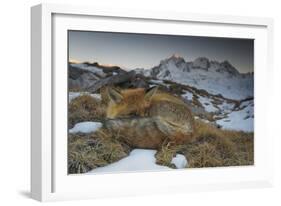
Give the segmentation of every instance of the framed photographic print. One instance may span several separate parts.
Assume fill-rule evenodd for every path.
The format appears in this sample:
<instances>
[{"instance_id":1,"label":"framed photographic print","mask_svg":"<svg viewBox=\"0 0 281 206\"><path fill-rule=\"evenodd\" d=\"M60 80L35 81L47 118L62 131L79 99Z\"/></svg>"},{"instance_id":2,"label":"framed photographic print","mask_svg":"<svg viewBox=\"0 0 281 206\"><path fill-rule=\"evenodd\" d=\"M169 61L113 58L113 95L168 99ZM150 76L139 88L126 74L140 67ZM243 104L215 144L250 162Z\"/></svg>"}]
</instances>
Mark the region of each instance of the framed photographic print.
<instances>
[{"instance_id":1,"label":"framed photographic print","mask_svg":"<svg viewBox=\"0 0 281 206\"><path fill-rule=\"evenodd\" d=\"M32 149L31 153L32 169L31 193L33 198L42 201L119 196L123 195L197 191L219 189L272 186L272 144L273 138L270 134L267 112L271 102L269 93L272 74L272 20L265 18L223 16L194 14L119 10L47 4L32 7L31 31L32 49Z\"/></svg>"}]
</instances>

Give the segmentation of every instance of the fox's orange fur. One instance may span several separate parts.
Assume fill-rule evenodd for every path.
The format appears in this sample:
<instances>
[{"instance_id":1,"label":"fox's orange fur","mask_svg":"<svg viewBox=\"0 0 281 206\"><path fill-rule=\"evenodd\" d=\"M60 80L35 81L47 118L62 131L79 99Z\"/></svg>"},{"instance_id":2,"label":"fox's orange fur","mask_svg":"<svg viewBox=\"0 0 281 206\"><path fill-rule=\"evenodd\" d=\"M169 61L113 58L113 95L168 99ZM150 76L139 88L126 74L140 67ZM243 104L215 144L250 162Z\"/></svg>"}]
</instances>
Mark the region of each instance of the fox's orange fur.
<instances>
[{"instance_id":1,"label":"fox's orange fur","mask_svg":"<svg viewBox=\"0 0 281 206\"><path fill-rule=\"evenodd\" d=\"M109 119L106 127L122 137L128 144L134 147L145 148L158 148L166 141L172 142L179 144L190 141L192 139L194 131L194 121L191 112L186 104L180 99L170 94L163 92L159 92L157 88L150 89L147 93L143 88L133 89L128 89L119 91L111 88L108 91L108 96L110 100L107 109L106 114Z\"/></svg>"}]
</instances>

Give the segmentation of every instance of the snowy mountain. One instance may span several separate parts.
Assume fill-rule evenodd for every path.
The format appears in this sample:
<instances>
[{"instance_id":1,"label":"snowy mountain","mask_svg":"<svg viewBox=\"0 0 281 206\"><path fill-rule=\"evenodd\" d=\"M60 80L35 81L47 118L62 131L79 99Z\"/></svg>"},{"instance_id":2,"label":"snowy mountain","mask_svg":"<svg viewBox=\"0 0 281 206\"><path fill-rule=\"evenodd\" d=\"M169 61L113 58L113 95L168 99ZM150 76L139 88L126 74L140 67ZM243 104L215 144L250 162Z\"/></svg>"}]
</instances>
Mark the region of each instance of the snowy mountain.
<instances>
[{"instance_id":1,"label":"snowy mountain","mask_svg":"<svg viewBox=\"0 0 281 206\"><path fill-rule=\"evenodd\" d=\"M117 66L106 66L98 64L97 62L93 63L87 63L89 62L81 63L76 63L70 62L69 65L69 88L73 90L76 90L85 89L92 85L93 83L94 82L107 77L113 76L119 74L126 73L126 71Z\"/></svg>"},{"instance_id":2,"label":"snowy mountain","mask_svg":"<svg viewBox=\"0 0 281 206\"><path fill-rule=\"evenodd\" d=\"M203 89L213 94L220 94L226 98L235 99L242 99L253 96L253 87L254 83L253 78L253 74L242 74L234 67L227 61L219 62L215 61L211 61L205 57L200 57L196 59L192 62L186 62L182 57L175 55L161 61L159 65L147 70L141 69L136 70L137 73L140 73L147 77L150 77L162 80L168 80L182 84L193 86L199 89Z\"/></svg>"}]
</instances>

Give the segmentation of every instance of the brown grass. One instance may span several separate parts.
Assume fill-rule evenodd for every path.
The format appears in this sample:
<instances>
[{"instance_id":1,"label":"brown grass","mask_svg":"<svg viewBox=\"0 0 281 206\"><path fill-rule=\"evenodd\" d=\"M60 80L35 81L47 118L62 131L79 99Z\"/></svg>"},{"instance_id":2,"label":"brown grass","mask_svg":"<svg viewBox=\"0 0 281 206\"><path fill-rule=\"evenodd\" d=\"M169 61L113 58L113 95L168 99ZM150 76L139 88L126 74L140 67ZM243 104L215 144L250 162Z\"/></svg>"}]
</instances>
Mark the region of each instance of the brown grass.
<instances>
[{"instance_id":1,"label":"brown grass","mask_svg":"<svg viewBox=\"0 0 281 206\"><path fill-rule=\"evenodd\" d=\"M231 166L254 165L254 150L253 133L250 133L238 131L231 131L227 130L219 129L212 125L201 121L196 119L196 130L195 139L193 142L183 145L173 145L167 144L163 146L156 154L156 163L162 165L169 166L167 167L176 168L171 162L176 153L181 153L185 155L188 161L188 168L216 167L227 166Z\"/></svg>"},{"instance_id":2,"label":"brown grass","mask_svg":"<svg viewBox=\"0 0 281 206\"><path fill-rule=\"evenodd\" d=\"M175 145L171 143L164 144L156 153L156 163L173 168L176 166L171 163L172 158L178 153L184 154L188 161L188 167L193 168L212 167L231 166L254 165L254 150L253 133L249 133L236 131L231 131L219 129L211 125L196 119L196 130L195 139L193 142L183 145ZM107 131L102 129L95 133L85 135L79 134L75 134L69 135L68 152L68 170L70 174L83 173L95 168L108 165L121 159L128 155L132 148L120 141L117 134L110 134L106 132Z\"/></svg>"},{"instance_id":3,"label":"brown grass","mask_svg":"<svg viewBox=\"0 0 281 206\"><path fill-rule=\"evenodd\" d=\"M190 168L207 167L228 166L249 165L253 165L254 161L254 150L253 133L249 133L236 131L231 131L219 129L209 124L204 123L200 121L196 121L196 140L190 144L186 145L184 153L188 160Z\"/></svg>"},{"instance_id":4,"label":"brown grass","mask_svg":"<svg viewBox=\"0 0 281 206\"><path fill-rule=\"evenodd\" d=\"M189 163L188 168L212 167L225 166L254 165L254 137L253 133L234 131L219 129L212 125L199 120L195 120L195 128L196 134L193 142L183 145L173 145L169 143L163 145L155 155L157 164L164 165L172 168L176 167L170 162L176 153L181 153L185 155ZM117 134L109 134L101 129L98 133L83 135L81 134L69 135L68 150L68 171L70 174L77 173L84 173L92 169L110 164L119 160L127 156L132 148L120 142ZM105 116L105 110L107 101L101 101L88 95L83 95L76 98L69 103L69 127L73 127L75 123L86 121L94 121L103 119ZM196 103L196 97L192 100ZM105 92L101 91L103 97ZM211 114L209 120L213 119Z\"/></svg>"},{"instance_id":5,"label":"brown grass","mask_svg":"<svg viewBox=\"0 0 281 206\"><path fill-rule=\"evenodd\" d=\"M69 92L86 92L84 90L79 87L71 87L73 88L69 88Z\"/></svg>"},{"instance_id":6,"label":"brown grass","mask_svg":"<svg viewBox=\"0 0 281 206\"><path fill-rule=\"evenodd\" d=\"M113 138L108 138L102 135L92 134L83 135L81 134L76 134L74 135L69 135L68 150L68 173L71 174L85 173L95 168L108 165L109 164L117 161L127 156L130 152L130 148L122 143L117 141Z\"/></svg>"},{"instance_id":7,"label":"brown grass","mask_svg":"<svg viewBox=\"0 0 281 206\"><path fill-rule=\"evenodd\" d=\"M172 168L176 168L174 164L170 162L173 160L172 159L176 154L177 153L181 151L184 147L183 145L174 145L170 142L168 143L163 145L157 152L155 156L157 164L167 166Z\"/></svg>"},{"instance_id":8,"label":"brown grass","mask_svg":"<svg viewBox=\"0 0 281 206\"><path fill-rule=\"evenodd\" d=\"M86 121L92 121L99 120L105 117L105 106L100 100L93 97L89 95L82 95L72 100L69 104L68 115L70 116L68 117L69 123L69 128L72 128L76 123Z\"/></svg>"},{"instance_id":9,"label":"brown grass","mask_svg":"<svg viewBox=\"0 0 281 206\"><path fill-rule=\"evenodd\" d=\"M108 87L103 87L100 89L101 101L103 102L100 102L104 105L107 105L110 100L108 94Z\"/></svg>"}]
</instances>

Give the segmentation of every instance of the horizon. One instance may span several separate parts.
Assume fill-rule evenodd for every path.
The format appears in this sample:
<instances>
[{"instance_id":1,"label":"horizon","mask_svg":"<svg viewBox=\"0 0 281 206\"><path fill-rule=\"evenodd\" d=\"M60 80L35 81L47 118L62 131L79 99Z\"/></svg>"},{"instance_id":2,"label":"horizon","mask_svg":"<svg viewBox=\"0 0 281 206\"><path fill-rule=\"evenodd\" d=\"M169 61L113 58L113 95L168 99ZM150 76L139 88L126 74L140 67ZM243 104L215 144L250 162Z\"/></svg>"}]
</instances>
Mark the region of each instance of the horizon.
<instances>
[{"instance_id":1,"label":"horizon","mask_svg":"<svg viewBox=\"0 0 281 206\"><path fill-rule=\"evenodd\" d=\"M205 57L212 61L216 61L220 62L227 61L237 69L241 73L254 72L254 39L248 39L225 38L213 37L182 36L172 35L144 34L122 33L107 32L85 31L69 31L68 36L68 50L69 54L68 59L69 62L83 63L88 62L92 63L96 62L101 65L110 66L118 66L125 70L130 70L138 68L150 69L155 66L159 65L160 61L169 58L174 55L182 57L186 62L190 62L200 57Z\"/></svg>"},{"instance_id":2,"label":"horizon","mask_svg":"<svg viewBox=\"0 0 281 206\"><path fill-rule=\"evenodd\" d=\"M106 64L105 62L105 64L95 61L81 61L73 59L69 59L69 63L78 64L83 64L88 63L92 64L96 63L101 66L114 67L114 66L119 67L124 70L128 71L136 69L150 69L154 67L153 65L153 67L149 68L135 68L129 69L125 67L122 67L118 65L112 64ZM161 61L167 59L172 58L170 57L175 56L175 54L173 54L169 56L160 60L158 64L154 66L157 66L159 65ZM186 63L191 62L192 62L198 58L201 58L201 57L198 57L190 61L187 61L181 56L176 55L179 57L180 57L184 59ZM218 63L222 63L223 61L219 61L211 59L210 59L206 57L202 57L204 58L206 58L211 62L212 61L217 61ZM254 73L254 71L244 72L245 73L240 72L237 68L234 69L237 69L241 74ZM229 62L232 66L233 66L231 62ZM224 61L228 61L229 60L224 60Z\"/></svg>"}]
</instances>

